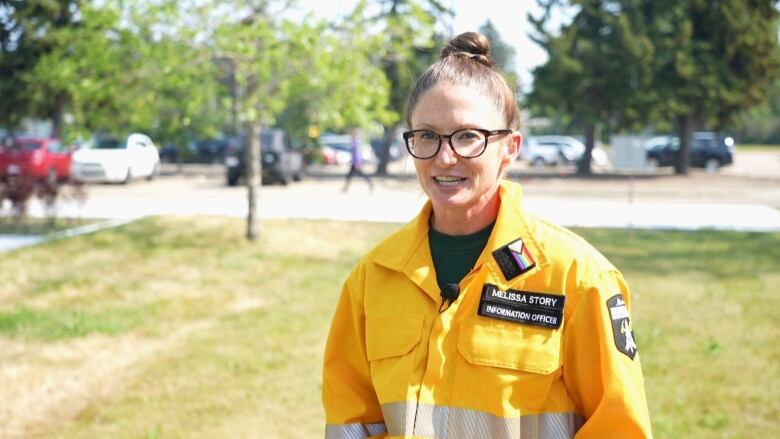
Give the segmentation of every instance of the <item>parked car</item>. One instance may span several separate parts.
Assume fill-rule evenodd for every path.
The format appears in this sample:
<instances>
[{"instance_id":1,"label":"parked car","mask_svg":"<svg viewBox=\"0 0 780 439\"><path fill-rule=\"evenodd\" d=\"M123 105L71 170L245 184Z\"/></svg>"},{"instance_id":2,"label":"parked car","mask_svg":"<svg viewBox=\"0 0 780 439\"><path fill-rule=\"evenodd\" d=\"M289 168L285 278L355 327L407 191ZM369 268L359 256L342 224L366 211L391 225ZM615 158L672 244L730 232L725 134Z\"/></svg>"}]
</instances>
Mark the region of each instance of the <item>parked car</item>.
<instances>
[{"instance_id":1,"label":"parked car","mask_svg":"<svg viewBox=\"0 0 780 439\"><path fill-rule=\"evenodd\" d=\"M529 137L524 143L521 153L520 158L533 166L539 167L544 166L552 166L565 163L565 159L561 155L561 153L557 145L544 143L540 143L533 137Z\"/></svg>"},{"instance_id":2,"label":"parked car","mask_svg":"<svg viewBox=\"0 0 780 439\"><path fill-rule=\"evenodd\" d=\"M324 135L320 137L322 163L329 164L351 164L351 151L352 139L350 135ZM366 144L361 144L361 153L364 163L376 163L377 159L371 146Z\"/></svg>"},{"instance_id":3,"label":"parked car","mask_svg":"<svg viewBox=\"0 0 780 439\"><path fill-rule=\"evenodd\" d=\"M266 129L261 132L261 147L260 158L262 162L262 182L278 182L285 185L291 180L299 181L303 175L303 156L301 148L293 147L287 133L280 129ZM243 146L225 158L227 185L236 186L244 176L246 167L246 154Z\"/></svg>"},{"instance_id":4,"label":"parked car","mask_svg":"<svg viewBox=\"0 0 780 439\"><path fill-rule=\"evenodd\" d=\"M723 166L732 164L735 147L734 139L715 132L694 132L691 137L690 150L690 166L704 168L709 172L715 172ZM646 155L648 164L651 168L669 166L673 166L676 160L677 152L681 146L678 136L664 136L667 141L663 142L657 138L650 139L645 145L647 149Z\"/></svg>"},{"instance_id":5,"label":"parked car","mask_svg":"<svg viewBox=\"0 0 780 439\"><path fill-rule=\"evenodd\" d=\"M540 136L532 136L527 139L524 147L521 151L521 158L525 160L532 165L537 166L551 166L577 163L580 160L586 149L585 145L574 137L553 135L544 135ZM609 164L608 154L598 144L591 152L592 164L602 166Z\"/></svg>"},{"instance_id":6,"label":"parked car","mask_svg":"<svg viewBox=\"0 0 780 439\"><path fill-rule=\"evenodd\" d=\"M199 162L210 163L223 163L228 154L238 148L239 139L222 136L216 138L200 140L194 142L194 148Z\"/></svg>"},{"instance_id":7,"label":"parked car","mask_svg":"<svg viewBox=\"0 0 780 439\"><path fill-rule=\"evenodd\" d=\"M670 144L675 144L675 149L679 147L679 139L677 136L669 135L659 135L661 136L656 136L649 139L643 144L644 150L648 151L652 149Z\"/></svg>"},{"instance_id":8,"label":"parked car","mask_svg":"<svg viewBox=\"0 0 780 439\"><path fill-rule=\"evenodd\" d=\"M84 143L81 148L74 152L72 157L71 174L75 180L87 182L114 182L129 183L132 179L142 177L153 179L159 174L160 160L158 149L148 136L138 133L132 133L127 138L105 137L96 137Z\"/></svg>"},{"instance_id":9,"label":"parked car","mask_svg":"<svg viewBox=\"0 0 780 439\"><path fill-rule=\"evenodd\" d=\"M71 151L64 147L59 139L53 138L27 137L17 137L8 142L8 146L0 147L0 178L6 178L11 175L27 175L39 180L44 180L52 183L68 179L70 175L71 157Z\"/></svg>"}]
</instances>

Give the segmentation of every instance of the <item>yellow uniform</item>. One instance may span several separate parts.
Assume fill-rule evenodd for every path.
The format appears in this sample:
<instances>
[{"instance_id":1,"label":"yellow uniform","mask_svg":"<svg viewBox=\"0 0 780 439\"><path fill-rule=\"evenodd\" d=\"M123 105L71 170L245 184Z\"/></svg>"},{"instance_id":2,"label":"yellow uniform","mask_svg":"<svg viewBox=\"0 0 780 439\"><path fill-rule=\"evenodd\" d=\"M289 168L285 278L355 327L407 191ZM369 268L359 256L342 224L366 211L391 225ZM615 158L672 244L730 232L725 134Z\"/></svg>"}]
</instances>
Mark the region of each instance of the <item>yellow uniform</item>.
<instances>
[{"instance_id":1,"label":"yellow uniform","mask_svg":"<svg viewBox=\"0 0 780 439\"><path fill-rule=\"evenodd\" d=\"M324 358L323 399L326 416L326 438L402 437L429 438L635 438L651 436L641 368L630 326L628 288L620 273L599 253L577 235L531 216L522 210L520 185L504 181L499 190L501 205L492 233L473 270L460 282L460 295L439 313L442 302L427 241L430 201L416 218L364 256L347 279L333 319Z\"/></svg>"}]
</instances>

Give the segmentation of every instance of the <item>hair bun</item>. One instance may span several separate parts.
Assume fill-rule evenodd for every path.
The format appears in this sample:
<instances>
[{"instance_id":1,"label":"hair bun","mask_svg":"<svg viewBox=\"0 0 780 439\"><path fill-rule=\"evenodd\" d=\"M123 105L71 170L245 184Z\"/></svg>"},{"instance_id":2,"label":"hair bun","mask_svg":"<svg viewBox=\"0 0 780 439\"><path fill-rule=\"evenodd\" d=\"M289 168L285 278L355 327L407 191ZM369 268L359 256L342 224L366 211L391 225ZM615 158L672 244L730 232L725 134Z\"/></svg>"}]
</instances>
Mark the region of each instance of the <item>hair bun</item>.
<instances>
[{"instance_id":1,"label":"hair bun","mask_svg":"<svg viewBox=\"0 0 780 439\"><path fill-rule=\"evenodd\" d=\"M481 34L476 32L465 32L455 37L449 41L442 51L440 58L455 57L470 58L488 67L492 68L495 64L490 54L490 44L488 38Z\"/></svg>"}]
</instances>

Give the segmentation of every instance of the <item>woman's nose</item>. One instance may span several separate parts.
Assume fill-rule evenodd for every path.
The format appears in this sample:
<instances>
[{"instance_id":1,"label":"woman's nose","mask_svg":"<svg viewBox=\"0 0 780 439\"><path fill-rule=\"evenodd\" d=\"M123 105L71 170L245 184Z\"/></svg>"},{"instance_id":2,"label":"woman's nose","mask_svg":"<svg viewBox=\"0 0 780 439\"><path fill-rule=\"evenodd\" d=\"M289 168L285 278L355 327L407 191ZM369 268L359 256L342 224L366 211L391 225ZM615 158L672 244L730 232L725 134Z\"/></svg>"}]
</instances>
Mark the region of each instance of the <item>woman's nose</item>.
<instances>
[{"instance_id":1,"label":"woman's nose","mask_svg":"<svg viewBox=\"0 0 780 439\"><path fill-rule=\"evenodd\" d=\"M443 138L441 146L435 158L441 164L447 165L451 165L457 162L457 157L452 146L450 138Z\"/></svg>"}]
</instances>

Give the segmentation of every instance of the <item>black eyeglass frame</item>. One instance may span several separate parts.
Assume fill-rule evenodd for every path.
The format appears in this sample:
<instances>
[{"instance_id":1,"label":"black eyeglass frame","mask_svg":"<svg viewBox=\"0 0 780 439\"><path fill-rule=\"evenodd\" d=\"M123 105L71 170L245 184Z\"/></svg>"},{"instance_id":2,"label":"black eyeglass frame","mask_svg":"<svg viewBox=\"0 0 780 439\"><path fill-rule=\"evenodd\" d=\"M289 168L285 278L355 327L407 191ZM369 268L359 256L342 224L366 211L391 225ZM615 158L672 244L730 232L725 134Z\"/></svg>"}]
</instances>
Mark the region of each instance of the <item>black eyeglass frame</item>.
<instances>
[{"instance_id":1,"label":"black eyeglass frame","mask_svg":"<svg viewBox=\"0 0 780 439\"><path fill-rule=\"evenodd\" d=\"M491 136L511 134L514 130L508 129L490 130L478 128L464 128L455 131L447 135L436 133L435 131L422 129L403 132L402 135L408 152L416 159L425 160L435 157L440 151L443 140L446 138L451 149L459 157L469 159L476 158L484 154ZM471 156L466 156L462 155L456 150L452 144L452 136L462 131L478 131L484 135L484 144L482 149L478 154ZM435 134L438 139L438 145L434 153L427 157L420 157L415 154L409 144L409 138L416 133L422 133L422 132Z\"/></svg>"}]
</instances>

